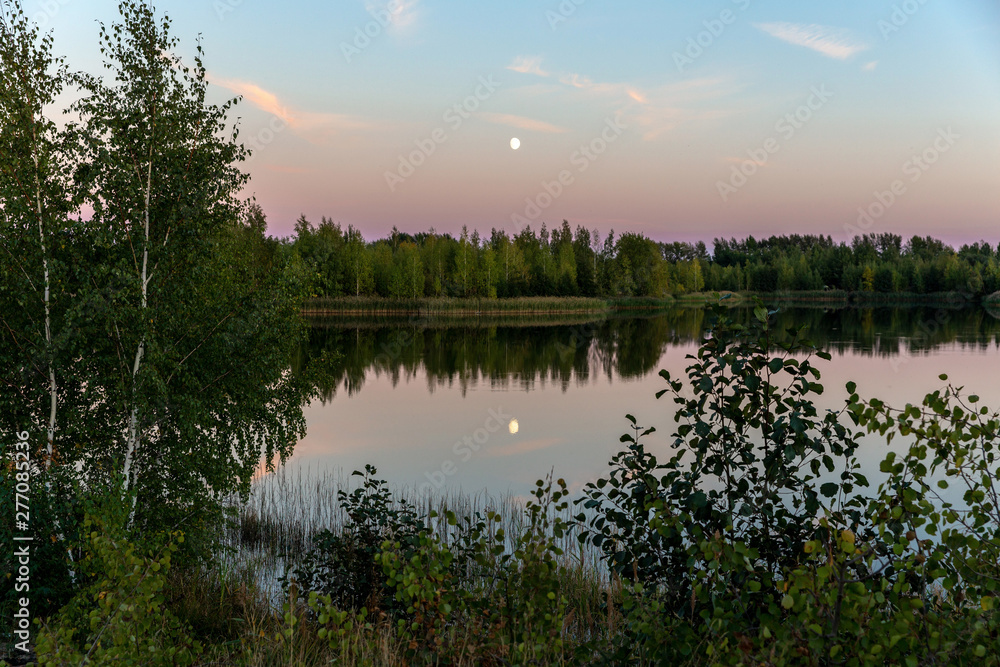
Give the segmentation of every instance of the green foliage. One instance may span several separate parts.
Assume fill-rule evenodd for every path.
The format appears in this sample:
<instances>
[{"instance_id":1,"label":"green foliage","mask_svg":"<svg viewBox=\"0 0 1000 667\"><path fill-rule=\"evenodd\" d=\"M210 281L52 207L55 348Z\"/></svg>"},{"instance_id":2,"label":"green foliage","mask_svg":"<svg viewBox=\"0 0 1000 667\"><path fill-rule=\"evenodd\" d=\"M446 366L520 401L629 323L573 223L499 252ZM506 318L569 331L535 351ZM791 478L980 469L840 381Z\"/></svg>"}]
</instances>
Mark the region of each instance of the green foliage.
<instances>
[{"instance_id":1,"label":"green foliage","mask_svg":"<svg viewBox=\"0 0 1000 667\"><path fill-rule=\"evenodd\" d=\"M129 526L154 533L185 519L189 536L218 522L222 499L232 492L245 491L263 456L269 465L287 455L305 428L301 407L310 390L304 376L287 374L288 359L305 332L299 315L306 276L292 253L263 235L266 222L259 208L245 206L239 196L249 177L237 167L247 155L229 118L235 99L218 106L206 103L208 81L199 44L192 63L181 61L169 21L144 2L122 2L120 23L100 29L100 49L108 76L69 72L51 55L51 36L43 36L6 0L0 18L4 83L0 96L0 299L5 325L1 328L0 377L7 388L0 400L0 425L8 432L29 431L36 460L44 461L37 483L55 494L72 491L71 477L80 487L120 493L138 489ZM65 124L47 116L53 99L68 84L80 93ZM61 540L76 531L81 515L53 516ZM111 479L123 482L115 491Z\"/></svg>"},{"instance_id":2,"label":"green foliage","mask_svg":"<svg viewBox=\"0 0 1000 667\"><path fill-rule=\"evenodd\" d=\"M580 226L573 233L567 221L550 232L544 224L537 233L527 226L514 238L495 228L487 239L465 228L459 237L433 232L406 234L394 229L390 237L366 243L352 226L345 232L325 216L318 228L302 217L289 244L315 274L315 295L322 297L363 296L390 298L429 296L485 299L531 296L667 297L710 290L751 291L764 293L842 290L859 294L935 294L949 291L982 296L1000 288L1000 254L986 242L964 245L957 251L934 239L914 237L904 244L901 237L889 233L857 236L849 243L834 244L830 237L791 235L758 240L715 239L711 257L704 243L658 243L640 234L627 232L615 238L612 230L601 245L599 234Z\"/></svg>"},{"instance_id":3,"label":"green foliage","mask_svg":"<svg viewBox=\"0 0 1000 667\"><path fill-rule=\"evenodd\" d=\"M715 664L958 664L1000 654L995 598L1000 524L994 489L998 480L995 449L1000 419L953 387L928 395L922 406L893 410L879 400L861 401L852 382L844 409L819 416L809 395L824 391L808 353L825 359L793 327L781 341L774 338L768 324L773 314L758 305L751 326L736 325L717 307L715 325L687 370L687 383L663 373L677 408L672 458L660 464L640 441L654 430L640 428L629 414L634 433L622 436L628 450L613 458L611 475L589 486L581 503L581 537L602 550L608 567L626 581L622 609L627 631L602 649L609 662L637 658L641 664L674 664L684 661ZM910 438L902 460L890 451L880 468L887 477L873 498L863 494L869 483L854 460L860 436L854 425L892 441L895 434ZM952 480L965 485L960 503L945 494Z\"/></svg>"},{"instance_id":4,"label":"green foliage","mask_svg":"<svg viewBox=\"0 0 1000 667\"><path fill-rule=\"evenodd\" d=\"M506 611L512 632L515 656L519 664L558 660L564 655L563 627L568 602L561 588L567 570L560 559L564 552L559 544L568 529L568 523L560 516L568 507L566 483L560 478L553 483L551 475L545 480L539 480L526 507L528 522L526 529L515 541L512 553L504 553L500 558L510 574L507 583L508 602Z\"/></svg>"},{"instance_id":5,"label":"green foliage","mask_svg":"<svg viewBox=\"0 0 1000 667\"><path fill-rule=\"evenodd\" d=\"M52 54L52 37L31 24L14 1L0 0L0 316L0 426L5 433L29 433L32 529L50 528L32 557L32 610L44 619L72 600L49 629L45 649L56 663L83 659L109 664L141 651L139 662L184 663L196 652L163 604L161 572L168 564L213 558L225 499L247 489L261 463L284 459L305 430L302 405L312 391L316 372L288 373L288 362L305 331L299 312L310 276L300 259L280 242L266 238L263 212L240 198L249 177L238 166L248 155L230 118L236 99L219 105L207 103L208 82L200 43L189 61L181 59L170 21L147 2L122 1L118 23L100 27L99 45L104 74L72 72ZM85 524L85 501L94 496L131 501L121 522ZM170 533L182 524L188 539L158 546L152 536ZM52 114L63 91L77 96L63 116ZM1 607L10 605L12 579L3 578ZM0 540L11 535L13 516L0 524ZM9 552L0 558L5 573L13 571Z\"/></svg>"},{"instance_id":6,"label":"green foliage","mask_svg":"<svg viewBox=\"0 0 1000 667\"><path fill-rule=\"evenodd\" d=\"M637 433L621 437L629 449L613 458L611 476L588 485L582 508L594 511L582 536L603 550L618 576L638 583L661 585L679 613L690 599L695 580L689 564L706 541L723 534L740 545L739 558L748 558L751 579L766 590L785 564L794 561L800 542L812 534L812 519L830 506L824 499L851 493L854 484L868 483L855 469L856 442L832 412L820 418L808 395L822 392L818 371L803 352L827 358L792 328L787 332L789 340L776 341L767 325L769 313L760 305L750 326L735 323L716 305L712 333L687 369L689 395L682 392L686 384L661 371L670 388L658 393L658 398L670 392L677 406L673 456L662 464L642 446L641 438L656 429L640 429L631 415L627 416ZM821 474L838 471L840 482L817 483ZM735 572L736 583L745 588L746 574Z\"/></svg>"},{"instance_id":7,"label":"green foliage","mask_svg":"<svg viewBox=\"0 0 1000 667\"><path fill-rule=\"evenodd\" d=\"M131 506L112 502L93 515L88 514L82 525L87 532L83 558L77 565L77 576L88 582L72 601L50 622L42 624L37 639L37 654L41 665L192 665L202 650L201 644L190 637L189 632L164 604L164 588L173 555L184 540L183 533L171 532L162 548L145 550L129 540L124 526Z\"/></svg>"},{"instance_id":8,"label":"green foliage","mask_svg":"<svg viewBox=\"0 0 1000 667\"><path fill-rule=\"evenodd\" d=\"M458 608L459 589L455 584L452 568L454 556L450 550L442 544L439 537L422 533L408 560L399 542L384 542L378 560L389 586L395 589L395 596L405 609L405 617L398 619L398 636L406 645L407 655L425 660L440 652L447 638L446 631L453 612Z\"/></svg>"},{"instance_id":9,"label":"green foliage","mask_svg":"<svg viewBox=\"0 0 1000 667\"><path fill-rule=\"evenodd\" d=\"M312 549L285 579L293 579L303 590L329 596L338 608L355 610L365 607L372 609L378 608L388 597L391 601L390 589L381 574L382 568L376 558L387 540L405 545L409 553L418 544L423 525L417 517L414 508L406 503L393 501L386 482L375 478L376 469L369 465L364 472L355 471L354 476L361 477L361 485L349 494L342 490L338 491L338 500L350 519L341 532L322 531L314 536Z\"/></svg>"},{"instance_id":10,"label":"green foliage","mask_svg":"<svg viewBox=\"0 0 1000 667\"><path fill-rule=\"evenodd\" d=\"M345 664L356 664L358 656L362 651L361 643L369 643L374 628L368 617L368 610L363 607L358 611L340 611L329 596L321 596L314 591L309 594L308 605L317 618L318 627L317 634L320 639L326 641L333 658Z\"/></svg>"}]
</instances>

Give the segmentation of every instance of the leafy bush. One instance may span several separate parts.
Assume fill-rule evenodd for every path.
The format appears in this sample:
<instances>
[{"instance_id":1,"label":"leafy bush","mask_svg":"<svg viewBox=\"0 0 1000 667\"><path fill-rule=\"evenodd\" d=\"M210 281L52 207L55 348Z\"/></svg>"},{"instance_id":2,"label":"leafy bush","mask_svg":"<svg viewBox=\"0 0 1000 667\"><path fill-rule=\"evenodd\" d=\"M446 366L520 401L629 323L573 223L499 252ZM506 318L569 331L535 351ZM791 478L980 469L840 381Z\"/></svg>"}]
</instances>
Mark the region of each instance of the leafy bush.
<instances>
[{"instance_id":1,"label":"leafy bush","mask_svg":"<svg viewBox=\"0 0 1000 667\"><path fill-rule=\"evenodd\" d=\"M379 607L383 600L391 602L392 595L382 575L377 557L385 541L396 541L410 550L417 546L418 536L424 527L412 506L404 502L394 502L385 481L375 479L376 469L368 464L364 472L356 471L352 475L362 477L362 485L349 494L342 490L338 491L338 499L346 512L349 520L338 534L325 529L314 536L312 548L300 564L293 568L286 579L294 579L303 591L327 595L338 608L356 610L366 607L371 610Z\"/></svg>"},{"instance_id":2,"label":"leafy bush","mask_svg":"<svg viewBox=\"0 0 1000 667\"><path fill-rule=\"evenodd\" d=\"M127 538L124 526L131 503L126 501L116 508L111 500L101 513L86 516L84 526L88 531L86 536L85 557L79 564L77 575L89 582L50 623L43 624L37 638L37 656L42 665L188 665L194 663L202 648L164 604L163 592L172 555L184 540L182 533L171 533L162 549L144 552Z\"/></svg>"},{"instance_id":3,"label":"leafy bush","mask_svg":"<svg viewBox=\"0 0 1000 667\"><path fill-rule=\"evenodd\" d=\"M581 538L601 549L608 567L626 582L622 602L625 632L597 650L610 665L637 660L639 664L963 664L973 661L997 664L1000 648L994 598L1000 585L1000 471L997 459L999 418L953 387L927 395L921 407L890 408L876 399L862 401L850 382L844 408L819 415L809 395L824 391L810 357L828 358L790 328L787 341L776 341L769 328L769 313L758 304L751 326L735 325L718 306L712 330L687 369L687 384L662 372L677 408L672 458L661 464L640 440L655 429L642 429L628 416L635 433L622 436L628 448L613 459L611 475L587 486L580 516ZM857 426L890 442L896 434L912 441L900 460L890 451L879 468L887 477L872 497L854 456L862 433ZM956 480L964 485L960 501L946 491Z\"/></svg>"}]
</instances>

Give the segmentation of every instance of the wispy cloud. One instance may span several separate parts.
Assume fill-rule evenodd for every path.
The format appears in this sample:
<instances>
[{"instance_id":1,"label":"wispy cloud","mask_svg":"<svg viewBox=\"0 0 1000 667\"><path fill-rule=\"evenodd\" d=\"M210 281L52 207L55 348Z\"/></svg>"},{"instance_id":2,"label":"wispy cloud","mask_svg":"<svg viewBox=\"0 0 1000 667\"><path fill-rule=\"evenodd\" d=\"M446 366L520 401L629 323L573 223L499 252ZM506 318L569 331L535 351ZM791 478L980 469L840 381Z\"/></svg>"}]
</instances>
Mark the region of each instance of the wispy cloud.
<instances>
[{"instance_id":1,"label":"wispy cloud","mask_svg":"<svg viewBox=\"0 0 1000 667\"><path fill-rule=\"evenodd\" d=\"M387 16L391 27L398 30L406 28L414 24L418 16L418 8L419 0L366 0L365 5L367 11L374 16Z\"/></svg>"},{"instance_id":2,"label":"wispy cloud","mask_svg":"<svg viewBox=\"0 0 1000 667\"><path fill-rule=\"evenodd\" d=\"M635 101L639 103L644 104L648 103L648 99L644 95L638 91L633 89L627 89L626 91L627 95Z\"/></svg>"},{"instance_id":3,"label":"wispy cloud","mask_svg":"<svg viewBox=\"0 0 1000 667\"><path fill-rule=\"evenodd\" d=\"M733 91L724 80L717 78L704 78L688 80L642 91L626 84L619 89L626 103L625 115L642 133L643 140L652 141L672 132L682 125L692 122L726 117L730 112L707 105Z\"/></svg>"},{"instance_id":4,"label":"wispy cloud","mask_svg":"<svg viewBox=\"0 0 1000 667\"><path fill-rule=\"evenodd\" d=\"M645 88L630 82L598 81L584 74L551 72L541 70L541 58L520 56L507 68L519 72L531 72L549 78L553 83L537 84L520 88L523 94L535 97L542 95L565 94L589 97L589 103L605 107L610 114L621 113L630 127L640 132L644 140L651 141L669 133L687 122L720 118L731 114L726 110L708 108L712 101L733 93L733 87L726 80L716 77L685 80L652 88ZM526 129L553 132L564 132L569 130L540 121L504 114L480 114L485 120Z\"/></svg>"},{"instance_id":5,"label":"wispy cloud","mask_svg":"<svg viewBox=\"0 0 1000 667\"><path fill-rule=\"evenodd\" d=\"M874 71L878 65L878 61L871 61L862 66L863 71Z\"/></svg>"},{"instance_id":6,"label":"wispy cloud","mask_svg":"<svg viewBox=\"0 0 1000 667\"><path fill-rule=\"evenodd\" d=\"M477 115L489 122L531 131L550 133L564 133L569 131L568 129L554 125L544 121L510 114L490 113L483 112Z\"/></svg>"},{"instance_id":7,"label":"wispy cloud","mask_svg":"<svg viewBox=\"0 0 1000 667\"><path fill-rule=\"evenodd\" d=\"M533 74L541 77L545 77L549 76L548 72L542 71L541 64L542 58L538 56L518 56L511 65L507 66L507 69L520 73Z\"/></svg>"},{"instance_id":8,"label":"wispy cloud","mask_svg":"<svg viewBox=\"0 0 1000 667\"><path fill-rule=\"evenodd\" d=\"M209 82L225 88L242 97L255 106L264 111L281 119L290 125L293 124L293 116L289 109L278 100L277 96L253 83L235 79L222 79L211 77Z\"/></svg>"},{"instance_id":9,"label":"wispy cloud","mask_svg":"<svg viewBox=\"0 0 1000 667\"><path fill-rule=\"evenodd\" d=\"M243 98L261 110L282 120L292 129L312 140L322 140L341 131L375 129L375 124L368 120L353 115L322 112L304 111L292 108L285 104L273 93L251 82L235 79L225 79L210 77L210 82L227 89Z\"/></svg>"},{"instance_id":10,"label":"wispy cloud","mask_svg":"<svg viewBox=\"0 0 1000 667\"><path fill-rule=\"evenodd\" d=\"M597 94L628 95L630 88L628 84L615 83L595 82L589 77L575 73L560 76L559 81L564 84L582 90Z\"/></svg>"},{"instance_id":11,"label":"wispy cloud","mask_svg":"<svg viewBox=\"0 0 1000 667\"><path fill-rule=\"evenodd\" d=\"M812 49L826 56L837 59L845 60L869 47L853 38L848 31L814 24L798 24L783 22L753 24L759 29L770 35L788 43Z\"/></svg>"}]
</instances>

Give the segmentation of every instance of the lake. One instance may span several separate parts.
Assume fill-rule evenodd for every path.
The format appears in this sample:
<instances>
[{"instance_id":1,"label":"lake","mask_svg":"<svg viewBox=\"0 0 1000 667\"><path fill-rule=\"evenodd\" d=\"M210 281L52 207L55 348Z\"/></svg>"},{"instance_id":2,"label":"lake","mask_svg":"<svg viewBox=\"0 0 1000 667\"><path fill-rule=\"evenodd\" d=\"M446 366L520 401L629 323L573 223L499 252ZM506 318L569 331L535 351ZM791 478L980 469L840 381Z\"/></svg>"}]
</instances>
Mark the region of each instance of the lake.
<instances>
[{"instance_id":1,"label":"lake","mask_svg":"<svg viewBox=\"0 0 1000 667\"><path fill-rule=\"evenodd\" d=\"M625 414L634 414L641 425L659 429L644 441L655 452L668 452L675 408L668 395L657 401L655 394L667 384L658 374L662 368L681 378L706 326L707 311L699 308L679 308L654 314L620 314L596 320L581 316L533 321L410 318L325 321L314 326L301 358L336 349L342 355L323 398L305 408L309 432L299 443L287 468L345 475L370 463L395 487L445 492L525 494L549 470L566 479L572 491L605 472L609 458L623 447L618 438L629 429ZM1000 316L979 308L914 307L910 308L789 308L778 312L776 329L808 324L810 338L834 357L829 363L816 359L826 391L817 402L821 408L839 409L847 396L844 384L854 380L862 397L876 397L900 407L943 385L938 374L947 373L953 383L981 396L983 406L1000 407ZM877 467L886 446L870 439L861 455L864 465ZM736 318L753 317L748 309L736 309Z\"/></svg>"}]
</instances>

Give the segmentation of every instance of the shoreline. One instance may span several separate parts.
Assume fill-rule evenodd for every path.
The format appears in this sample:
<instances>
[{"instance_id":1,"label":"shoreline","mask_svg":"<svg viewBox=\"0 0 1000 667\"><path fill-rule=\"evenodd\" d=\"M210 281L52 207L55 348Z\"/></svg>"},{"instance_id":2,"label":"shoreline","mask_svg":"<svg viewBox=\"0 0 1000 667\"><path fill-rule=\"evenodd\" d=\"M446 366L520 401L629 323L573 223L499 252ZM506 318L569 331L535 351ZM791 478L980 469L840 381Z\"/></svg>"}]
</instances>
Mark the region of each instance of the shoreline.
<instances>
[{"instance_id":1,"label":"shoreline","mask_svg":"<svg viewBox=\"0 0 1000 667\"><path fill-rule=\"evenodd\" d=\"M593 298L589 297L520 297L493 299L471 298L438 298L394 299L374 297L311 298L304 303L301 314L308 319L367 316L384 317L426 316L485 317L495 318L582 315L602 315L626 311L652 311L683 307L703 307L717 296L709 293L693 293L666 298L642 297ZM941 292L924 294L829 291L804 291L800 292L725 292L719 294L730 297L724 303L733 306L747 306L755 296L768 305L807 306L843 308L860 307L902 307L937 306L950 308L987 307L994 305L995 295L975 297L956 292Z\"/></svg>"}]
</instances>

